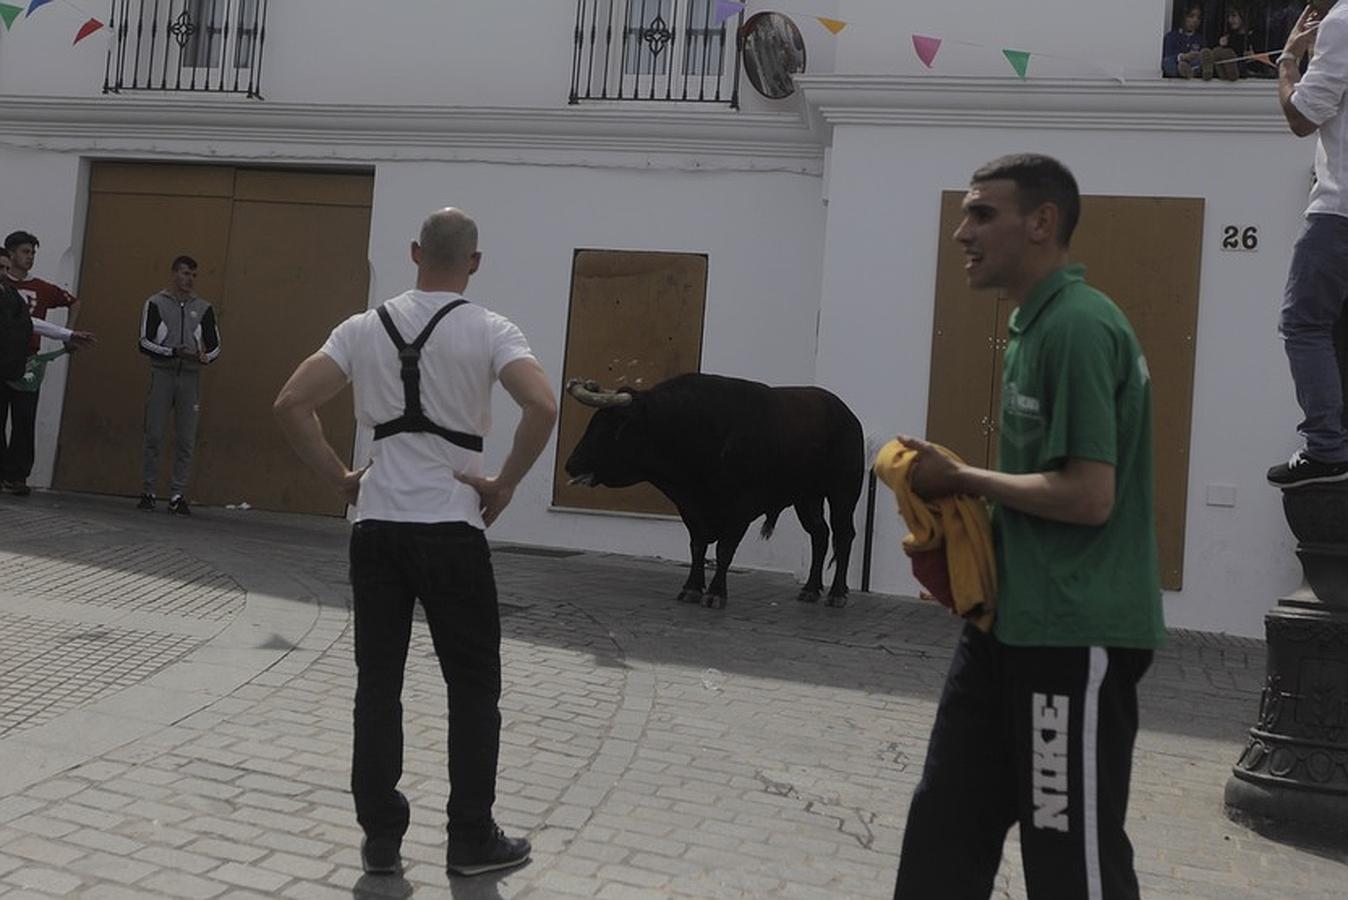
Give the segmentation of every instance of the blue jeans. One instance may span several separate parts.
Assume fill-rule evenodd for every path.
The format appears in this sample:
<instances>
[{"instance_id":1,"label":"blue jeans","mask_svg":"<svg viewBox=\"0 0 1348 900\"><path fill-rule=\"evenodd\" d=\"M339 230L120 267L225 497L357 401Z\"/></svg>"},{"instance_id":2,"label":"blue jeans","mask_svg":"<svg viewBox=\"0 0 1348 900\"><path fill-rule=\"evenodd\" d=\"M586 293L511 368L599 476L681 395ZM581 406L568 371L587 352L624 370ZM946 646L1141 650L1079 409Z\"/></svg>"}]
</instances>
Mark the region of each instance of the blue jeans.
<instances>
[{"instance_id":1,"label":"blue jeans","mask_svg":"<svg viewBox=\"0 0 1348 900\"><path fill-rule=\"evenodd\" d=\"M1305 453L1316 461L1331 463L1348 461L1348 434L1343 421L1343 379L1334 344L1334 330L1348 299L1348 217L1329 214L1309 214L1296 242L1281 309L1279 331L1283 338L1298 401L1305 416L1298 429L1305 441Z\"/></svg>"},{"instance_id":2,"label":"blue jeans","mask_svg":"<svg viewBox=\"0 0 1348 900\"><path fill-rule=\"evenodd\" d=\"M402 773L403 742L401 692L416 600L420 599L449 696L448 775L451 788L447 808L450 839L474 841L490 836L499 748L501 675L499 610L489 548L482 531L464 523L412 523L365 521L354 525L350 545L357 673L354 719L352 790L359 824L370 839L400 841L408 826L408 803L396 787Z\"/></svg>"}]
</instances>

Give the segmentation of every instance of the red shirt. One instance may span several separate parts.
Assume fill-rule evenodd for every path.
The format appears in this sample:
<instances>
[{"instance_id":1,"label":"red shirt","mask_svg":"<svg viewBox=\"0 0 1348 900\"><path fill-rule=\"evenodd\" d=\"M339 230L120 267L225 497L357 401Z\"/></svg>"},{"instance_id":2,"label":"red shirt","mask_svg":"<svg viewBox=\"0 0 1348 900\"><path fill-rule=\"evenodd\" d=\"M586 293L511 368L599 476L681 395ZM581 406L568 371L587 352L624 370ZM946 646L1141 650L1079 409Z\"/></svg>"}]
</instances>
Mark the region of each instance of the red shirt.
<instances>
[{"instance_id":1,"label":"red shirt","mask_svg":"<svg viewBox=\"0 0 1348 900\"><path fill-rule=\"evenodd\" d=\"M30 313L34 318L46 319L47 312L53 308L69 307L75 303L77 299L67 291L55 285L37 278L30 278L25 280L11 282L23 299L27 302ZM30 355L39 352L41 338L34 333L30 346Z\"/></svg>"}]
</instances>

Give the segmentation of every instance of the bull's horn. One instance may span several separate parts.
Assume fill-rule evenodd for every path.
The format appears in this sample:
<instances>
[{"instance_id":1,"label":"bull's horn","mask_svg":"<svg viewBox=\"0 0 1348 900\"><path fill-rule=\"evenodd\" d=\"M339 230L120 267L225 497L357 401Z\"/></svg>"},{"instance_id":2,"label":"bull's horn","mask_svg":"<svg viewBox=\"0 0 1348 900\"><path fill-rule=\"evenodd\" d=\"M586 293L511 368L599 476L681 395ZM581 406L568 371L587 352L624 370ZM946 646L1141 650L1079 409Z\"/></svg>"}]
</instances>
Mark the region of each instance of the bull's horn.
<instances>
[{"instance_id":1,"label":"bull's horn","mask_svg":"<svg viewBox=\"0 0 1348 900\"><path fill-rule=\"evenodd\" d=\"M630 393L609 391L604 391L594 382L581 379L571 379L567 384L567 392L584 405L599 408L630 405L633 398Z\"/></svg>"}]
</instances>

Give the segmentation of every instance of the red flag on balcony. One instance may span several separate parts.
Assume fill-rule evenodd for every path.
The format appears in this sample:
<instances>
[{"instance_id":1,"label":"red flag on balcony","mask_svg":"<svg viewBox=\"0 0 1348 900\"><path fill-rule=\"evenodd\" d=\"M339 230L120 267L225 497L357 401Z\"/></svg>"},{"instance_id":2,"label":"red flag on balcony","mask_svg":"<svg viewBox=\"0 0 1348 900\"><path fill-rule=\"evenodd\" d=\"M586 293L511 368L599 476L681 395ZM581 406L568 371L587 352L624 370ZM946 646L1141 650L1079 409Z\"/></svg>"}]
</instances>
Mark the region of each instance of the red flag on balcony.
<instances>
[{"instance_id":1,"label":"red flag on balcony","mask_svg":"<svg viewBox=\"0 0 1348 900\"><path fill-rule=\"evenodd\" d=\"M0 4L0 19L4 24L7 30L12 28L13 23L23 11L23 7L6 4Z\"/></svg>"},{"instance_id":2,"label":"red flag on balcony","mask_svg":"<svg viewBox=\"0 0 1348 900\"><path fill-rule=\"evenodd\" d=\"M32 0L27 10L27 16L31 16L35 10L53 1L51 0Z\"/></svg>"},{"instance_id":3,"label":"red flag on balcony","mask_svg":"<svg viewBox=\"0 0 1348 900\"><path fill-rule=\"evenodd\" d=\"M80 28L71 46L77 44L82 40L95 33L105 27L103 23L96 19L90 18Z\"/></svg>"}]
</instances>

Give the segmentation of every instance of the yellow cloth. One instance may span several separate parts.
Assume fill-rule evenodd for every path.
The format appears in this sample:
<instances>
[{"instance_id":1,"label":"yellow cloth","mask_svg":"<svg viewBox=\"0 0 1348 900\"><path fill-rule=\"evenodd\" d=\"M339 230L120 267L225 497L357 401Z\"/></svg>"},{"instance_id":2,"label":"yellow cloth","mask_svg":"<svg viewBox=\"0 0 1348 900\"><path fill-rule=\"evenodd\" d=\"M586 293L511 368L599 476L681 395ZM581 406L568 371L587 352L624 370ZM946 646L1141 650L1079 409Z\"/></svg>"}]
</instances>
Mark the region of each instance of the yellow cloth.
<instances>
[{"instance_id":1,"label":"yellow cloth","mask_svg":"<svg viewBox=\"0 0 1348 900\"><path fill-rule=\"evenodd\" d=\"M903 540L903 549L910 557L925 551L943 550L955 613L972 621L985 633L990 629L994 617L997 588L995 564L988 511L984 502L969 495L955 495L930 502L924 501L911 491L910 476L917 453L894 440L883 446L878 453L873 467L876 474L896 495L900 513L910 532ZM945 455L960 462L958 455L939 445L934 445Z\"/></svg>"}]
</instances>

